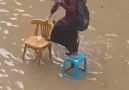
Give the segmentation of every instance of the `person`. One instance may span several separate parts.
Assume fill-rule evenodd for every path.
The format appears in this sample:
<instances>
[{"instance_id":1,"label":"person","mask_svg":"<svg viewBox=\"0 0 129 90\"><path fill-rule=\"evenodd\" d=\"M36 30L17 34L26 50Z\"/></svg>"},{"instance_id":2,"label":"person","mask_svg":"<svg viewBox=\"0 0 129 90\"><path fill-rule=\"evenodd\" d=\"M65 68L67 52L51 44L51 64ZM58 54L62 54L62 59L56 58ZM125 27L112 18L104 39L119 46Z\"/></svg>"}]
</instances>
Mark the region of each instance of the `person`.
<instances>
[{"instance_id":1,"label":"person","mask_svg":"<svg viewBox=\"0 0 129 90\"><path fill-rule=\"evenodd\" d=\"M79 43L78 40L78 31L76 30L76 26L77 10L77 0L65 0L61 1L57 0L53 0L55 1L55 3L52 7L50 13L51 11L51 14L49 18L57 11L58 7L60 7L60 6L64 8L65 10L65 16L56 22L51 33L50 37L50 41L57 43L65 47L69 52L70 53L64 53L67 55L72 57L76 57L77 55Z\"/></svg>"}]
</instances>

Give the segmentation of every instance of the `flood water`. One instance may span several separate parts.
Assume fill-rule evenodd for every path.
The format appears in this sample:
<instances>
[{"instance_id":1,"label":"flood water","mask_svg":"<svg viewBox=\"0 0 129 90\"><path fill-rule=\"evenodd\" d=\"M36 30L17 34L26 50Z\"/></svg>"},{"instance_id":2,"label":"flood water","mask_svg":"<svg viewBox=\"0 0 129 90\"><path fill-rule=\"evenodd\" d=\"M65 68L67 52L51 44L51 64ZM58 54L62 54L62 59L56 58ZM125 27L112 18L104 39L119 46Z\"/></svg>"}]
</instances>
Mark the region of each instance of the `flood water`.
<instances>
[{"instance_id":1,"label":"flood water","mask_svg":"<svg viewBox=\"0 0 129 90\"><path fill-rule=\"evenodd\" d=\"M63 47L57 44L53 44L53 57L51 62L48 58L48 49L45 50L42 56L42 60L41 65L36 65L33 63L34 53L32 49L28 50L24 62L22 59L22 54L24 46L24 40L28 38L29 36L33 34L34 28L30 23L32 19L44 19L49 13L52 2L51 0L0 0L0 59L0 90L129 90L129 43L129 9L128 0L88 0L87 4L89 8L90 14L90 18L91 18L89 27L86 31L79 33L80 40L81 40L80 44L79 51L83 53L87 56L88 74L84 77L79 80L72 80L61 77L60 73L61 65L62 61L63 63L64 54L67 50ZM64 15L64 9L60 8L57 13L54 14L52 19L57 20Z\"/></svg>"}]
</instances>

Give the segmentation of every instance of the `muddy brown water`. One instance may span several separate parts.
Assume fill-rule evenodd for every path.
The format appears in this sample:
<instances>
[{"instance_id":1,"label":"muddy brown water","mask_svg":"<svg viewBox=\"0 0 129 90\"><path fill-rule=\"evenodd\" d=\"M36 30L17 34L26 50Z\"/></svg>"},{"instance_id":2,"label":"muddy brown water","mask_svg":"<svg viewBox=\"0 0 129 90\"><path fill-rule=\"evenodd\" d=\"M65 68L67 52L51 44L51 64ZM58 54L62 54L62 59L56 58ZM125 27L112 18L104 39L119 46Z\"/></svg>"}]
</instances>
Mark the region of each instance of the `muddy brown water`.
<instances>
[{"instance_id":1,"label":"muddy brown water","mask_svg":"<svg viewBox=\"0 0 129 90\"><path fill-rule=\"evenodd\" d=\"M51 0L0 0L0 59L0 90L128 90L129 88L129 56L129 35L128 37L129 29L129 9L128 0L88 0L87 4L89 8L90 14L90 18L91 18L89 27L86 31L79 33L79 35L81 42L79 47L79 51L84 53L87 57L88 69L88 74L84 77L79 80L71 80L66 78L62 78L60 74L61 63L63 62L64 53L67 51L64 47L53 43L53 58L51 62L48 58L48 52L46 49L42 56L42 61L40 66L34 65L32 61L34 57L32 49L27 50L26 59L24 62L22 59L22 53L24 46L24 40L30 36L33 32L34 27L30 23L32 19L44 19L49 13L52 2ZM61 7L56 14L53 15L52 19L58 20L60 18L64 15L64 11Z\"/></svg>"}]
</instances>

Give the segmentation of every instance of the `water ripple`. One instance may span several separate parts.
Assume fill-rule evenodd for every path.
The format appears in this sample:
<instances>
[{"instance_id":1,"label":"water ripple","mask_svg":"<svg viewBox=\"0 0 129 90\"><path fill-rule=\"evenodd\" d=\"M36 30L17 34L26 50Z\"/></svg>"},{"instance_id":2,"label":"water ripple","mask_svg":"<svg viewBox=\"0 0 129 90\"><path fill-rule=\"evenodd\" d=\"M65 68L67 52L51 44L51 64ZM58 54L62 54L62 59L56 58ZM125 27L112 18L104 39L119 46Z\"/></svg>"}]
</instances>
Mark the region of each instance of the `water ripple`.
<instances>
[{"instance_id":1,"label":"water ripple","mask_svg":"<svg viewBox=\"0 0 129 90\"><path fill-rule=\"evenodd\" d=\"M3 78L7 78L8 76L8 74L0 74L0 79L2 77Z\"/></svg>"},{"instance_id":2,"label":"water ripple","mask_svg":"<svg viewBox=\"0 0 129 90\"><path fill-rule=\"evenodd\" d=\"M33 17L32 15L28 14L22 14L22 16Z\"/></svg>"},{"instance_id":3,"label":"water ripple","mask_svg":"<svg viewBox=\"0 0 129 90\"><path fill-rule=\"evenodd\" d=\"M105 34L105 36L117 37L120 37L118 35L114 34Z\"/></svg>"},{"instance_id":4,"label":"water ripple","mask_svg":"<svg viewBox=\"0 0 129 90\"><path fill-rule=\"evenodd\" d=\"M21 3L16 1L17 0L12 0L14 1L16 5L23 5Z\"/></svg>"},{"instance_id":5,"label":"water ripple","mask_svg":"<svg viewBox=\"0 0 129 90\"><path fill-rule=\"evenodd\" d=\"M4 13L9 12L11 12L5 9L0 9L0 12L6 12Z\"/></svg>"},{"instance_id":6,"label":"water ripple","mask_svg":"<svg viewBox=\"0 0 129 90\"><path fill-rule=\"evenodd\" d=\"M20 9L15 9L15 10L20 12L24 12L24 10Z\"/></svg>"},{"instance_id":7,"label":"water ripple","mask_svg":"<svg viewBox=\"0 0 129 90\"><path fill-rule=\"evenodd\" d=\"M0 48L0 56L1 54L4 58L8 59L11 58L16 60L22 63L24 62L18 58L17 58L14 56L12 56L14 55L2 48Z\"/></svg>"},{"instance_id":8,"label":"water ripple","mask_svg":"<svg viewBox=\"0 0 129 90\"><path fill-rule=\"evenodd\" d=\"M17 72L21 74L24 74L24 71L22 70L14 69L10 70L13 72Z\"/></svg>"},{"instance_id":9,"label":"water ripple","mask_svg":"<svg viewBox=\"0 0 129 90\"><path fill-rule=\"evenodd\" d=\"M7 3L5 2L1 2L0 4L4 4L3 5Z\"/></svg>"},{"instance_id":10,"label":"water ripple","mask_svg":"<svg viewBox=\"0 0 129 90\"><path fill-rule=\"evenodd\" d=\"M9 66L14 66L14 63L11 61L5 61L5 63Z\"/></svg>"},{"instance_id":11,"label":"water ripple","mask_svg":"<svg viewBox=\"0 0 129 90\"><path fill-rule=\"evenodd\" d=\"M10 22L2 21L0 23L4 23L8 25L6 26L18 27L20 26L16 25L15 25Z\"/></svg>"},{"instance_id":12,"label":"water ripple","mask_svg":"<svg viewBox=\"0 0 129 90\"><path fill-rule=\"evenodd\" d=\"M11 17L13 18L9 18L12 20L17 20L17 18Z\"/></svg>"}]
</instances>

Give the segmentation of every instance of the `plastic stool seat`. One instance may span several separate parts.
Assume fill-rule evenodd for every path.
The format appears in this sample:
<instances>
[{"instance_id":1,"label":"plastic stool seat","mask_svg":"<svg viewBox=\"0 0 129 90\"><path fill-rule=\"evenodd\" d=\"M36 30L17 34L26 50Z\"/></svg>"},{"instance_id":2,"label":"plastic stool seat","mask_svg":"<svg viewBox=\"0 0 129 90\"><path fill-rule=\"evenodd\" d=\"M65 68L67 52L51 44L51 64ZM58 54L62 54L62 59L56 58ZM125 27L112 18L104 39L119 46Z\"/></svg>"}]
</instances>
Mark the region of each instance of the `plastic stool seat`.
<instances>
[{"instance_id":1,"label":"plastic stool seat","mask_svg":"<svg viewBox=\"0 0 129 90\"><path fill-rule=\"evenodd\" d=\"M62 66L61 72L62 76L67 77L73 79L78 79L83 76L86 75L87 71L86 68L87 70L86 65L86 58L84 54L83 56L83 54L79 52L77 57L73 57L67 56L64 58L63 68ZM71 75L66 74L66 71L71 70L69 69L73 69L73 74ZM79 66L82 61L84 61L84 66L83 67L85 68L79 68ZM66 66L67 63L71 63L71 66L68 68ZM83 73L79 74L79 70L83 71L81 72ZM66 69L66 68L67 68L67 69Z\"/></svg>"}]
</instances>

